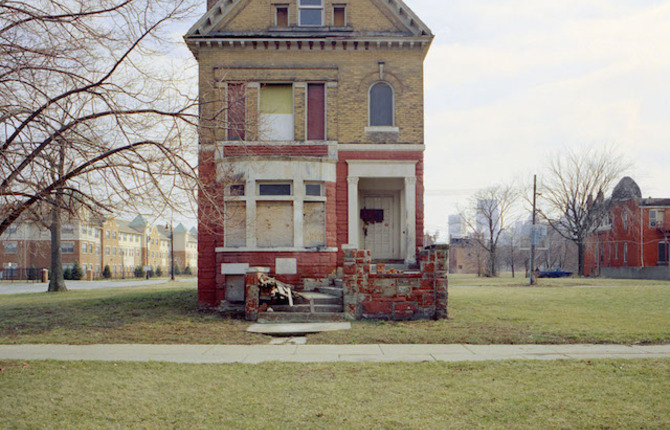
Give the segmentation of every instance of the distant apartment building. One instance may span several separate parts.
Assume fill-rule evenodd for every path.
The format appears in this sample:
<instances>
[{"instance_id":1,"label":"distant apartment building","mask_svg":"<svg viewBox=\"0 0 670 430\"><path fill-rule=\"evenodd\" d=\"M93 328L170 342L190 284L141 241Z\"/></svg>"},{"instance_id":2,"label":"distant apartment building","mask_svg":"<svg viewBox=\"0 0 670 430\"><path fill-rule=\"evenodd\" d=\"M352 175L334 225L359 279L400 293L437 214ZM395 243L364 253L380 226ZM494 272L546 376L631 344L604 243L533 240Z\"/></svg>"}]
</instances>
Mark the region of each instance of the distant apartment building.
<instances>
[{"instance_id":1,"label":"distant apartment building","mask_svg":"<svg viewBox=\"0 0 670 430\"><path fill-rule=\"evenodd\" d=\"M129 221L83 215L78 218L65 219L61 229L61 244L63 265L64 269L72 268L77 262L85 272L91 270L93 277L101 277L105 266L109 266L112 278L133 277L136 267L149 268L154 271L160 267L164 274L169 272L171 262L170 227L151 225L140 215ZM26 276L28 268L49 268L51 257L51 244L50 233L46 226L35 222L24 220L16 223L0 236L0 277L7 279ZM197 273L197 230L188 231L181 223L174 230L174 262L183 270L188 265L193 273Z\"/></svg>"},{"instance_id":2,"label":"distant apartment building","mask_svg":"<svg viewBox=\"0 0 670 430\"><path fill-rule=\"evenodd\" d=\"M584 275L602 275L610 277L637 278L670 279L670 198L643 198L639 187L631 177L624 177L615 188L610 199L606 203L610 208L596 232L589 236L586 246Z\"/></svg>"}]
</instances>

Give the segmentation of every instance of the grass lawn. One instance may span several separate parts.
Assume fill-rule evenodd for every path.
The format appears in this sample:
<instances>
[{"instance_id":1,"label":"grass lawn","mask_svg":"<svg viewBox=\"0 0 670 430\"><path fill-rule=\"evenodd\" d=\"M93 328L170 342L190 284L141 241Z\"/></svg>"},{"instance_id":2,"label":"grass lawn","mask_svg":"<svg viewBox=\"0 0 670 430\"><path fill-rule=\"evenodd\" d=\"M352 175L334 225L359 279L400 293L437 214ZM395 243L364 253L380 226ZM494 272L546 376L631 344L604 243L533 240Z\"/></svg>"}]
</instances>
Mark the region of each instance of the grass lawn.
<instances>
[{"instance_id":1,"label":"grass lawn","mask_svg":"<svg viewBox=\"0 0 670 430\"><path fill-rule=\"evenodd\" d=\"M447 428L528 429L581 428L618 429L629 428L670 429L670 360L594 360L590 361L525 361L458 363L313 364L267 363L256 365L194 365L161 363L35 362L0 361L0 414L4 428L323 428L405 428L424 429Z\"/></svg>"},{"instance_id":2,"label":"grass lawn","mask_svg":"<svg viewBox=\"0 0 670 430\"><path fill-rule=\"evenodd\" d=\"M670 343L670 282L591 279L569 279L541 280L541 287L525 287L525 279L506 277L491 279L455 275L450 278L450 320L394 323L388 322L354 322L351 330L310 335L307 343L471 343L476 344L547 343ZM249 323L239 320L223 318L216 314L198 312L195 307L195 283L180 282L139 288L120 288L84 291L72 291L60 294L43 293L0 296L0 343L55 343L88 344L96 343L241 344L268 343L268 337L244 332Z\"/></svg>"}]
</instances>

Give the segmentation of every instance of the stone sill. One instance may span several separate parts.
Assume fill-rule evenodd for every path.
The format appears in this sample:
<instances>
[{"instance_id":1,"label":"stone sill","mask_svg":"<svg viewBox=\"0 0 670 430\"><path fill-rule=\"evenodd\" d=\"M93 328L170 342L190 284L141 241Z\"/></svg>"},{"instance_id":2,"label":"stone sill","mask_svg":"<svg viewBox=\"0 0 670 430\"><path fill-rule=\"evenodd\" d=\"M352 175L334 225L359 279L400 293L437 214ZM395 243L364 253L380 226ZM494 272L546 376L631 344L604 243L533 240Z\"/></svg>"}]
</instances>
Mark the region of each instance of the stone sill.
<instances>
[{"instance_id":1,"label":"stone sill","mask_svg":"<svg viewBox=\"0 0 670 430\"><path fill-rule=\"evenodd\" d=\"M265 248L254 248L242 247L238 248L224 247L217 247L214 252L221 253L228 253L251 252L270 252L275 253L279 252L308 253L327 252L329 253L338 252L338 248L334 247L318 248L304 248L287 247Z\"/></svg>"}]
</instances>

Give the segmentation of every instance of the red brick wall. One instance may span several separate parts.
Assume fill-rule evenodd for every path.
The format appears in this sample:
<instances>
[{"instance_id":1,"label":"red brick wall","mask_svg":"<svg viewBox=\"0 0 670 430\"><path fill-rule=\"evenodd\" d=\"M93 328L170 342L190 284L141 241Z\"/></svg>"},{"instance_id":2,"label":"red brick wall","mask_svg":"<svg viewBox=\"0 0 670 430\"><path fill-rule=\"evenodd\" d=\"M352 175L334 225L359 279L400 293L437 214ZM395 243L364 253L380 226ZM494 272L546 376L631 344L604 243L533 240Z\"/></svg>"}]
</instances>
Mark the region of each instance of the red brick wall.
<instances>
[{"instance_id":1,"label":"red brick wall","mask_svg":"<svg viewBox=\"0 0 670 430\"><path fill-rule=\"evenodd\" d=\"M337 254L333 252L281 252L269 251L265 252L256 251L252 252L221 252L216 254L216 274L215 285L219 286L208 304L212 306L218 305L221 300L225 299L225 291L224 286L225 276L221 274L221 263L248 263L250 267L266 267L270 269L269 275L283 282L299 287L301 287L303 278L314 278L318 279L325 278L336 270L337 264ZM277 258L295 258L297 262L297 275L275 275L275 262Z\"/></svg>"},{"instance_id":2,"label":"red brick wall","mask_svg":"<svg viewBox=\"0 0 670 430\"><path fill-rule=\"evenodd\" d=\"M290 156L294 155L305 156L324 157L328 155L328 145L261 145L257 146L245 145L224 146L224 156L228 157L241 156Z\"/></svg>"},{"instance_id":3,"label":"red brick wall","mask_svg":"<svg viewBox=\"0 0 670 430\"><path fill-rule=\"evenodd\" d=\"M447 250L439 249L421 252L421 273L371 273L375 265L371 265L370 251L346 249L344 259L344 310L349 317L357 319L381 319L396 320L436 318L447 318L448 282L446 273Z\"/></svg>"},{"instance_id":4,"label":"red brick wall","mask_svg":"<svg viewBox=\"0 0 670 430\"><path fill-rule=\"evenodd\" d=\"M205 151L201 150L199 154L199 175L202 185L198 192L198 269L198 305L211 306L216 306L216 278L217 274L216 263L216 247L221 245L223 234L221 223L222 220L218 220L217 212L214 207L217 199L216 172L214 160L214 151Z\"/></svg>"}]
</instances>

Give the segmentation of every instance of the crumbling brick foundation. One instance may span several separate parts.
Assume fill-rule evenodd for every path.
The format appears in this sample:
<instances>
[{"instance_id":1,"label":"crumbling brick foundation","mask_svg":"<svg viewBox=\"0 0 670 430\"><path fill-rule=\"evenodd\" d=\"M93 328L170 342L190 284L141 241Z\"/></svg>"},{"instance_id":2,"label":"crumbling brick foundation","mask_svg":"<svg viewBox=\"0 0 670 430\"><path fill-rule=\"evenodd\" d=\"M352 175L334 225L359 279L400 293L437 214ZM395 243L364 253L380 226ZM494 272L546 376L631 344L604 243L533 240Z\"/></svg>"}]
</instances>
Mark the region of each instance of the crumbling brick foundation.
<instances>
[{"instance_id":1,"label":"crumbling brick foundation","mask_svg":"<svg viewBox=\"0 0 670 430\"><path fill-rule=\"evenodd\" d=\"M398 320L435 319L448 318L447 245L436 245L421 251L420 256L420 272L390 273L378 269L383 265L372 264L370 251L344 248L344 312L349 319L373 319Z\"/></svg>"}]
</instances>

